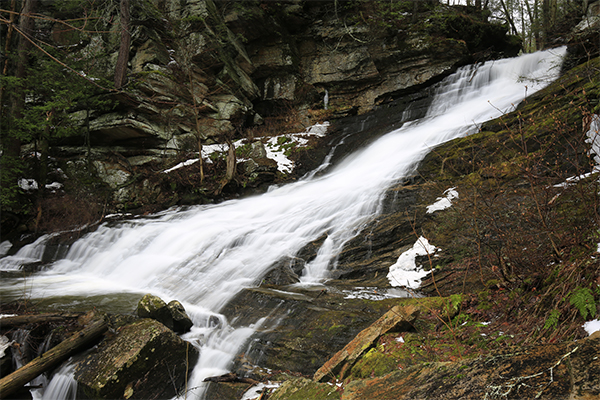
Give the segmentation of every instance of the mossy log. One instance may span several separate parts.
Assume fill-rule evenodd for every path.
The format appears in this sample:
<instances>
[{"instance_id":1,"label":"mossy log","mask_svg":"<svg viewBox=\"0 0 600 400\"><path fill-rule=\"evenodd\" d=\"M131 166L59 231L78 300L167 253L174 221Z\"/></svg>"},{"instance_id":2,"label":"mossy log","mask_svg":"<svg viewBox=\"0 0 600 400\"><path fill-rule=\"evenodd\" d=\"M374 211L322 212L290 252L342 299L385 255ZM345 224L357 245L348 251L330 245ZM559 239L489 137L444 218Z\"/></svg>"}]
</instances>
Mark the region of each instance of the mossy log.
<instances>
[{"instance_id":1,"label":"mossy log","mask_svg":"<svg viewBox=\"0 0 600 400\"><path fill-rule=\"evenodd\" d=\"M56 346L9 375L0 380L0 398L5 399L10 397L13 393L44 372L49 370L55 367L68 358L81 350L86 348L99 339L108 328L107 322L103 319L91 323Z\"/></svg>"}]
</instances>

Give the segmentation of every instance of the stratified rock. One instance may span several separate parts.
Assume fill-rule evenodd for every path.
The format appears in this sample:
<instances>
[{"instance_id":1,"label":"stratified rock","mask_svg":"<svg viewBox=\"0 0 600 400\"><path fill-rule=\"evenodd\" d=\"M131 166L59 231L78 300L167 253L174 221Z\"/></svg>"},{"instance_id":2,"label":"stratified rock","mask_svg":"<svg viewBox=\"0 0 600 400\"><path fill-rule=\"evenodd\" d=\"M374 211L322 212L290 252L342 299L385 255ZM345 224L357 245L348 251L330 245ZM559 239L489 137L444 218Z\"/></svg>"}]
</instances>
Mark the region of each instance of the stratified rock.
<instances>
[{"instance_id":1,"label":"stratified rock","mask_svg":"<svg viewBox=\"0 0 600 400\"><path fill-rule=\"evenodd\" d=\"M182 334L189 331L193 325L192 321L187 314L182 304L178 300L173 300L167 304L168 309L171 314L173 322L173 330L178 333Z\"/></svg>"},{"instance_id":2,"label":"stratified rock","mask_svg":"<svg viewBox=\"0 0 600 400\"><path fill-rule=\"evenodd\" d=\"M146 294L139 302L137 308L137 315L141 318L150 318L160 322L167 327L172 330L174 329L173 317L171 311L165 302L157 296L150 294Z\"/></svg>"},{"instance_id":3,"label":"stratified rock","mask_svg":"<svg viewBox=\"0 0 600 400\"><path fill-rule=\"evenodd\" d=\"M334 377L339 374L341 380L347 370L348 372L359 358L368 351L380 336L388 332L408 330L412 328L414 322L418 316L419 312L417 308L410 306L405 307L395 306L370 326L362 331L347 345L322 366L314 375L313 379L316 381L323 381Z\"/></svg>"},{"instance_id":4,"label":"stratified rock","mask_svg":"<svg viewBox=\"0 0 600 400\"><path fill-rule=\"evenodd\" d=\"M150 319L144 319L120 328L116 335L97 352L88 355L76 365L75 379L88 397L110 399L122 398L143 399L160 399L173 397L185 389L186 374L190 372L198 358L198 350L190 344L184 341L173 332L157 321Z\"/></svg>"}]
</instances>

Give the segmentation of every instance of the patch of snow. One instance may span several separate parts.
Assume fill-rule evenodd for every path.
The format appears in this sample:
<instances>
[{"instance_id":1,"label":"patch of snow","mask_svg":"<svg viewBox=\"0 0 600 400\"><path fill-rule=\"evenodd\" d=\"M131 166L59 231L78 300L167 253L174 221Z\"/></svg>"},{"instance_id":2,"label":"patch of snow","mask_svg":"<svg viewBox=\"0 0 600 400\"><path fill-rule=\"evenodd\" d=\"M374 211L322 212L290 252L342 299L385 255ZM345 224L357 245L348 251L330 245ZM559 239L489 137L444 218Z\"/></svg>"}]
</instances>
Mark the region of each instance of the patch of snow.
<instances>
[{"instance_id":1,"label":"patch of snow","mask_svg":"<svg viewBox=\"0 0 600 400\"><path fill-rule=\"evenodd\" d=\"M586 143L590 143L591 147L589 152L594 155L594 160L597 165L600 165L600 115L595 114L591 116L591 120L590 127L586 135L587 136Z\"/></svg>"},{"instance_id":2,"label":"patch of snow","mask_svg":"<svg viewBox=\"0 0 600 400\"><path fill-rule=\"evenodd\" d=\"M210 157L210 155L216 152L224 153L228 150L228 146L225 144L216 144L212 145L203 145L202 148L202 158L208 163L212 163L212 161ZM234 142L234 146L236 147L240 147L242 140Z\"/></svg>"},{"instance_id":3,"label":"patch of snow","mask_svg":"<svg viewBox=\"0 0 600 400\"><path fill-rule=\"evenodd\" d=\"M245 392L241 399L242 400L255 400L260 398L263 390L268 389L277 388L282 385L279 383L273 383L270 382L266 383L259 383L251 388Z\"/></svg>"},{"instance_id":4,"label":"patch of snow","mask_svg":"<svg viewBox=\"0 0 600 400\"><path fill-rule=\"evenodd\" d=\"M393 288L388 290L375 287L357 287L352 290L342 290L345 299L362 299L374 301L379 301L392 298L400 298L413 297L413 294L405 290L397 288Z\"/></svg>"},{"instance_id":5,"label":"patch of snow","mask_svg":"<svg viewBox=\"0 0 600 400\"><path fill-rule=\"evenodd\" d=\"M307 128L305 132L280 135L271 137L266 142L266 157L275 160L278 166L278 170L284 173L290 173L294 168L294 162L288 158L285 154L291 143L295 143L295 147L300 147L305 146L308 142L307 136L314 136L321 137L325 136L330 123L327 121L321 124L318 123ZM203 145L201 153L203 161L210 164L212 161L210 157L214 152L225 153L228 151L228 144L215 144L213 145ZM200 160L196 158L185 161L169 169L162 172L167 173L192 164ZM242 146L246 141L244 138L233 143L235 148ZM236 162L243 162L248 159L238 158ZM287 139L280 144L282 136Z\"/></svg>"},{"instance_id":6,"label":"patch of snow","mask_svg":"<svg viewBox=\"0 0 600 400\"><path fill-rule=\"evenodd\" d=\"M322 124L316 124L309 127L305 130L305 132L280 135L269 138L265 147L267 154L267 158L270 158L276 161L278 165L278 170L284 173L290 173L294 168L294 162L285 155L286 146L294 142L298 148L309 143L305 136L314 136L321 137L325 136L330 123L327 121ZM284 143L279 144L280 140L283 136L287 139Z\"/></svg>"},{"instance_id":7,"label":"patch of snow","mask_svg":"<svg viewBox=\"0 0 600 400\"><path fill-rule=\"evenodd\" d=\"M600 331L600 320L596 319L594 320L585 322L582 326L586 332L590 335L597 331Z\"/></svg>"},{"instance_id":8,"label":"patch of snow","mask_svg":"<svg viewBox=\"0 0 600 400\"><path fill-rule=\"evenodd\" d=\"M0 244L0 257L6 255L12 246L12 244L10 241L6 240L1 243Z\"/></svg>"},{"instance_id":9,"label":"patch of snow","mask_svg":"<svg viewBox=\"0 0 600 400\"><path fill-rule=\"evenodd\" d=\"M37 181L35 179L31 179L21 178L18 182L18 186L22 189L26 191L30 191L37 190L39 186L38 185Z\"/></svg>"},{"instance_id":10,"label":"patch of snow","mask_svg":"<svg viewBox=\"0 0 600 400\"><path fill-rule=\"evenodd\" d=\"M561 188L565 188L572 184L576 183L581 180L587 178L596 173L600 173L600 115L595 114L591 116L590 128L586 133L587 138L585 142L590 144L589 154L593 156L594 161L596 165L593 168L591 172L577 176L569 177L562 183L554 185L554 187Z\"/></svg>"},{"instance_id":11,"label":"patch of snow","mask_svg":"<svg viewBox=\"0 0 600 400\"><path fill-rule=\"evenodd\" d=\"M0 358L3 358L5 355L5 351L15 342L13 341L12 341L7 337L3 335L1 336L0 337ZM14 315L9 315L12 316ZM2 317L1 315L0 318Z\"/></svg>"},{"instance_id":12,"label":"patch of snow","mask_svg":"<svg viewBox=\"0 0 600 400\"><path fill-rule=\"evenodd\" d=\"M422 278L429 274L429 272L422 269L421 266L417 267L415 259L419 256L431 255L438 250L436 247L430 244L427 239L421 236L416 242L413 247L400 255L396 263L390 267L387 277L392 286L405 286L412 289L419 288Z\"/></svg>"},{"instance_id":13,"label":"patch of snow","mask_svg":"<svg viewBox=\"0 0 600 400\"><path fill-rule=\"evenodd\" d=\"M44 185L46 186L44 187L49 190L55 191L60 189L63 188L63 184L58 182L52 182L54 183Z\"/></svg>"},{"instance_id":14,"label":"patch of snow","mask_svg":"<svg viewBox=\"0 0 600 400\"><path fill-rule=\"evenodd\" d=\"M581 180L586 179L593 175L593 174L598 173L600 172L600 166L595 166L591 172L577 176L566 178L565 182L558 184L554 185L554 187L561 188L567 188L567 187L580 181Z\"/></svg>"},{"instance_id":15,"label":"patch of snow","mask_svg":"<svg viewBox=\"0 0 600 400\"><path fill-rule=\"evenodd\" d=\"M432 213L436 211L443 210L449 208L452 204L452 200L453 200L459 197L459 195L455 187L446 190L442 193L446 196L444 197L438 197L435 203L427 207L427 212L428 214Z\"/></svg>"},{"instance_id":16,"label":"patch of snow","mask_svg":"<svg viewBox=\"0 0 600 400\"><path fill-rule=\"evenodd\" d=\"M305 133L303 134L308 135L312 135L320 137L324 137L330 124L327 120L321 124L318 123L307 128Z\"/></svg>"},{"instance_id":17,"label":"patch of snow","mask_svg":"<svg viewBox=\"0 0 600 400\"><path fill-rule=\"evenodd\" d=\"M180 163L171 168L164 171L162 172L165 173L169 173L182 167L191 165L199 161L199 159L197 158L195 159L190 159Z\"/></svg>"}]
</instances>

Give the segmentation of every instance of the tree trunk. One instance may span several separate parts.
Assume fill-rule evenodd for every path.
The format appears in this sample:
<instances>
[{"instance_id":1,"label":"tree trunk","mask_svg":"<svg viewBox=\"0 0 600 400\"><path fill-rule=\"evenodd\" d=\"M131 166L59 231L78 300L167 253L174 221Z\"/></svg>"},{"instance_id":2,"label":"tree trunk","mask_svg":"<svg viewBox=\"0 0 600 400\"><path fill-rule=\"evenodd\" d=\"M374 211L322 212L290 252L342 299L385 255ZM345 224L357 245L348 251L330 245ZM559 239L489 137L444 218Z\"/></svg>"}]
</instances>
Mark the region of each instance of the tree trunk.
<instances>
[{"instance_id":1,"label":"tree trunk","mask_svg":"<svg viewBox=\"0 0 600 400\"><path fill-rule=\"evenodd\" d=\"M235 174L236 162L235 147L231 139L227 138L226 140L229 148L228 149L227 161L226 170L226 175L225 179L227 183L231 181Z\"/></svg>"},{"instance_id":2,"label":"tree trunk","mask_svg":"<svg viewBox=\"0 0 600 400\"><path fill-rule=\"evenodd\" d=\"M543 0L542 3L542 27L544 44L547 43L550 30L550 0Z\"/></svg>"},{"instance_id":3,"label":"tree trunk","mask_svg":"<svg viewBox=\"0 0 600 400\"><path fill-rule=\"evenodd\" d=\"M11 0L11 11L14 12L10 14L8 28L5 40L5 55L9 54L11 50L11 45L12 37L14 30L14 25L16 14L14 13L16 9L16 0ZM6 76L8 73L9 60L8 57L5 60L2 72L2 75ZM0 86L0 109L3 109L2 104L3 104L4 86Z\"/></svg>"},{"instance_id":4,"label":"tree trunk","mask_svg":"<svg viewBox=\"0 0 600 400\"><path fill-rule=\"evenodd\" d=\"M14 201L15 192L11 191L11 188L16 188L20 162L21 138L27 133L19 131L14 121L22 118L25 105L25 92L21 87L17 87L9 96L8 117L8 125L2 128L7 130L2 132L3 136L2 142L3 150L1 173L1 186L3 189L3 202L10 203ZM4 69L8 75L14 70L14 75L20 82L26 78L27 68L29 61L31 43L25 38L20 35L17 47L17 57L16 64L11 68L6 64ZM34 28L34 21L30 16L35 10L35 0L24 0L19 19L19 30L25 34L32 35ZM6 46L11 46L8 42ZM8 116L2 115L3 118Z\"/></svg>"},{"instance_id":5,"label":"tree trunk","mask_svg":"<svg viewBox=\"0 0 600 400\"><path fill-rule=\"evenodd\" d=\"M120 89L125 84L127 72L127 67L129 56L129 52L131 36L129 29L130 17L129 10L130 12L129 0L121 0L120 9L121 39L118 57L115 69L114 84L116 89Z\"/></svg>"},{"instance_id":6,"label":"tree trunk","mask_svg":"<svg viewBox=\"0 0 600 400\"><path fill-rule=\"evenodd\" d=\"M57 366L74 354L88 347L98 340L108 328L107 322L103 319L92 323L70 337L55 347L46 352L19 369L0 380L0 398L7 399L16 391L41 374Z\"/></svg>"},{"instance_id":7,"label":"tree trunk","mask_svg":"<svg viewBox=\"0 0 600 400\"><path fill-rule=\"evenodd\" d=\"M203 184L204 178L204 162L202 156L202 150L203 146L202 141L199 134L198 135L198 144L199 168L200 180L200 184ZM196 121L198 121L198 119L196 116Z\"/></svg>"},{"instance_id":8,"label":"tree trunk","mask_svg":"<svg viewBox=\"0 0 600 400\"><path fill-rule=\"evenodd\" d=\"M10 328L24 325L29 324L42 323L47 322L51 322L64 321L68 319L74 319L79 317L83 314L79 313L46 313L48 314L28 315L23 315L11 317L5 317L0 320L0 325L2 329Z\"/></svg>"},{"instance_id":9,"label":"tree trunk","mask_svg":"<svg viewBox=\"0 0 600 400\"><path fill-rule=\"evenodd\" d=\"M506 19L510 26L512 30L513 34L518 34L518 31L515 25L514 21L505 1L504 0L500 0L501 5L504 11Z\"/></svg>"}]
</instances>

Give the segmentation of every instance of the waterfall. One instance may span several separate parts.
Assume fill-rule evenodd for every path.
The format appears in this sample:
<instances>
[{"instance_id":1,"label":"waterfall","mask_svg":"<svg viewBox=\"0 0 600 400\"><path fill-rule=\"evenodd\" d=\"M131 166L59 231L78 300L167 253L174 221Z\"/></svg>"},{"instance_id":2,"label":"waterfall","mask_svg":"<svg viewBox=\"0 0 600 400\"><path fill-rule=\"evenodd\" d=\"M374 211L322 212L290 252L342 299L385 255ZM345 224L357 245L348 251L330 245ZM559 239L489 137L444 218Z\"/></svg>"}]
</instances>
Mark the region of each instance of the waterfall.
<instances>
[{"instance_id":1,"label":"waterfall","mask_svg":"<svg viewBox=\"0 0 600 400\"><path fill-rule=\"evenodd\" d=\"M54 262L48 269L28 278L3 279L0 288L2 294L17 296L27 287L27 295L34 298L86 297L96 295L110 297L123 293L141 294L151 292L167 300L176 299L182 302L192 317L195 327L184 337L205 347L190 386L197 385L209 370L213 374L226 371L229 362L252 332L252 326L233 333L218 311L242 289L257 285L273 264L285 257L292 257L306 244L320 238L325 238L316 258L305 267L301 281L306 285L322 282L335 267L336 257L347 241L357 235L381 209L385 191L392 184L414 172L417 165L432 148L449 140L477 131L479 124L511 110L526 96L542 88L557 77L566 48L561 48L463 68L440 83L436 90L435 98L425 118L409 123L385 135L367 147L348 157L323 176L309 175L306 179L280 187L260 196L210 205L171 210L152 216L103 225L73 244L65 258ZM43 237L25 253L0 259L0 269L13 269L19 257L29 259L43 252ZM217 365L206 361L211 352L225 349ZM216 315L222 323L215 326L209 323Z\"/></svg>"},{"instance_id":2,"label":"waterfall","mask_svg":"<svg viewBox=\"0 0 600 400\"><path fill-rule=\"evenodd\" d=\"M74 365L69 361L62 365L54 374L52 378L43 392L40 400L75 400L77 392L77 383L74 377Z\"/></svg>"}]
</instances>

